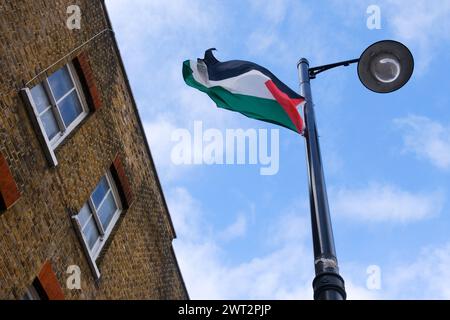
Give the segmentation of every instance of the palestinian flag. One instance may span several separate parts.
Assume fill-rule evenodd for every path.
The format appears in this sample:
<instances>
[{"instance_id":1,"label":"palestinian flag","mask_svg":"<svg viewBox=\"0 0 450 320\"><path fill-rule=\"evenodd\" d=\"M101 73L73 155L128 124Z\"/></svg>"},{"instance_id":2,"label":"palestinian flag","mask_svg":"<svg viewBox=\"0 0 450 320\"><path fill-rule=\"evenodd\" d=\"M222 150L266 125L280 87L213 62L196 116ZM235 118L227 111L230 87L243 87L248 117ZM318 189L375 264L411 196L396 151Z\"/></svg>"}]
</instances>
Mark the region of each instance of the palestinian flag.
<instances>
[{"instance_id":1,"label":"palestinian flag","mask_svg":"<svg viewBox=\"0 0 450 320\"><path fill-rule=\"evenodd\" d=\"M252 62L236 60L224 62L217 61L212 52L212 48L205 52L204 59L188 60L183 63L183 76L186 84L208 94L218 107L242 113L248 117L280 125L299 133L303 132L303 122L296 107L303 102L304 98L285 85L268 70Z\"/></svg>"}]
</instances>

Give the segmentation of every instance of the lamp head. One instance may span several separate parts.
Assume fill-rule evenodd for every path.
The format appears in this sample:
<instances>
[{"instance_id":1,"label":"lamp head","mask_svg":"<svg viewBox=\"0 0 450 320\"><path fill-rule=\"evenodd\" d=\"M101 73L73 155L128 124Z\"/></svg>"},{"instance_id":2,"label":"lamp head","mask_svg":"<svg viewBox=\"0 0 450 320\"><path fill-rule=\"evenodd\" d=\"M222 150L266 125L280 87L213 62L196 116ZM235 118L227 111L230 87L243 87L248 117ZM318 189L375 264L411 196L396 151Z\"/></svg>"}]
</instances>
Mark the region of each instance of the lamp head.
<instances>
[{"instance_id":1,"label":"lamp head","mask_svg":"<svg viewBox=\"0 0 450 320\"><path fill-rule=\"evenodd\" d=\"M413 57L408 48L399 42L391 40L384 40L375 43L368 47L362 54L358 63L358 75L364 86L375 92L382 93L386 93L394 91L400 88L408 82L413 72L414 62Z\"/></svg>"}]
</instances>

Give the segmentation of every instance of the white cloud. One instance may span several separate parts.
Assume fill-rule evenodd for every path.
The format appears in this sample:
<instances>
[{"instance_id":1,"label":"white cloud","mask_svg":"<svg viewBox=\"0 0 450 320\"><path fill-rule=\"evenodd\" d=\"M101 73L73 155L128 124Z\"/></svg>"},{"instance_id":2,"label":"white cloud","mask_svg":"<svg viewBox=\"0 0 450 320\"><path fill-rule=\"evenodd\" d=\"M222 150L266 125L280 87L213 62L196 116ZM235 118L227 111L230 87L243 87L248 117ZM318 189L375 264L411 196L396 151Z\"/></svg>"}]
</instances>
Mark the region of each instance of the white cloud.
<instances>
[{"instance_id":1,"label":"white cloud","mask_svg":"<svg viewBox=\"0 0 450 320\"><path fill-rule=\"evenodd\" d=\"M450 126L446 126L440 123L423 116L410 115L406 117L397 119L394 120L395 125L403 131L404 151L413 153L420 158L428 160L435 166L441 169L447 170L450 169Z\"/></svg>"},{"instance_id":2,"label":"white cloud","mask_svg":"<svg viewBox=\"0 0 450 320\"><path fill-rule=\"evenodd\" d=\"M385 21L393 30L398 39L408 44L412 45L413 49L417 47L415 59L417 70L420 74L425 72L430 62L436 56L437 48L441 47L443 41L450 41L450 2L445 0L430 1L426 0L416 0L412 5L410 1L386 0L382 6L382 14L386 12Z\"/></svg>"},{"instance_id":3,"label":"white cloud","mask_svg":"<svg viewBox=\"0 0 450 320\"><path fill-rule=\"evenodd\" d=\"M115 0L106 2L112 21L137 103L156 165L163 183L171 183L194 170L195 166L185 165L175 165L171 160L170 155L175 142L170 139L174 130L184 128L192 131L194 121L203 120L204 127L221 129L232 126L239 117L230 112L217 108L208 96L186 85L182 77L182 62L187 59L194 59L202 54L205 49L220 42L221 33L218 28L227 24L222 19L224 11L220 2L210 2L206 6L202 0L173 0L169 1L155 0L150 1L138 0L133 1Z\"/></svg>"},{"instance_id":4,"label":"white cloud","mask_svg":"<svg viewBox=\"0 0 450 320\"><path fill-rule=\"evenodd\" d=\"M151 148L153 154L157 155L156 163L167 164L170 159L165 157L159 161L158 157L164 155L170 154L171 145L169 143L172 132L177 128L168 120L161 117L155 121L150 123L148 122L144 122L144 129Z\"/></svg>"},{"instance_id":5,"label":"white cloud","mask_svg":"<svg viewBox=\"0 0 450 320\"><path fill-rule=\"evenodd\" d=\"M226 253L219 244L225 235L232 236L240 235L245 228L246 220L239 216L234 224L220 232L213 232L208 227L207 215L187 191L179 187L168 195L168 202L179 238L174 241L174 245L182 273L192 299L238 299L247 298L251 299L296 298L306 299L311 298L312 292L310 282L313 276L312 259L310 249L305 247L304 240L305 233L288 232L294 225L298 225L297 218L292 216L283 216L270 233L276 232L278 240L275 248L267 254L259 256L250 256L248 260L234 265L227 264Z\"/></svg>"},{"instance_id":6,"label":"white cloud","mask_svg":"<svg viewBox=\"0 0 450 320\"><path fill-rule=\"evenodd\" d=\"M450 24L448 18L450 14L450 3L445 0L437 0L433 1L421 0L416 0L413 5L407 0L400 1L396 0L387 0L383 2L382 10L386 10L388 14L388 23L393 27L395 32L402 38L406 40L411 40L416 42L420 42L425 45L430 43L430 41L436 41L446 39L450 39Z\"/></svg>"},{"instance_id":7,"label":"white cloud","mask_svg":"<svg viewBox=\"0 0 450 320\"><path fill-rule=\"evenodd\" d=\"M276 34L266 31L268 30L261 31L255 31L250 34L247 43L247 47L248 51L256 55L259 54L263 54L277 45L278 41L276 40L279 39Z\"/></svg>"},{"instance_id":8,"label":"white cloud","mask_svg":"<svg viewBox=\"0 0 450 320\"><path fill-rule=\"evenodd\" d=\"M144 122L144 128L152 153L153 158L159 174L163 182L169 182L173 181L193 168L192 166L176 165L171 161L171 153L172 149L175 144L171 139L172 133L178 128L173 122L164 117L158 117L154 122Z\"/></svg>"},{"instance_id":9,"label":"white cloud","mask_svg":"<svg viewBox=\"0 0 450 320\"><path fill-rule=\"evenodd\" d=\"M275 0L268 2L256 0L249 0L249 15L253 15L254 25L245 42L247 50L251 56L257 56L264 57L264 59L271 60L275 63L280 63L284 64L292 58L292 45L286 40L286 30L281 31L282 27L285 29L287 25L292 25L292 16L299 11L301 5L298 1L288 0ZM303 10L303 19L305 19L309 10Z\"/></svg>"},{"instance_id":10,"label":"white cloud","mask_svg":"<svg viewBox=\"0 0 450 320\"><path fill-rule=\"evenodd\" d=\"M303 245L286 245L276 249L268 254L249 258L247 262L230 265L226 263L226 252L213 240L206 240L195 244L180 238L173 243L176 250L183 276L187 285L191 298L196 299L311 299L312 295L311 281L313 277L312 264L312 257Z\"/></svg>"},{"instance_id":11,"label":"white cloud","mask_svg":"<svg viewBox=\"0 0 450 320\"><path fill-rule=\"evenodd\" d=\"M227 23L222 20L224 10L219 2L211 2L205 6L202 0L173 0L169 1L155 0L150 1L138 0L134 1L114 0L107 3L111 18L137 102L144 121L162 115L176 125L187 125L193 120L209 118L219 124L224 121L224 113L218 112L211 100L204 94L196 91L185 84L182 77L182 61L189 59L194 59L202 55L205 49L215 46L220 40L222 33L218 32L219 26L225 27Z\"/></svg>"},{"instance_id":12,"label":"white cloud","mask_svg":"<svg viewBox=\"0 0 450 320\"><path fill-rule=\"evenodd\" d=\"M167 201L169 205L172 220L177 234L179 238L189 239L189 241L196 241L205 237L209 234L210 230L207 224L203 222L202 209L201 204L195 199L191 195L186 189L180 187L176 187L169 190L166 194Z\"/></svg>"},{"instance_id":13,"label":"white cloud","mask_svg":"<svg viewBox=\"0 0 450 320\"><path fill-rule=\"evenodd\" d=\"M113 26L122 34L126 34L125 44L135 44L139 47L146 46L145 39L153 41L157 44L166 41L179 41L179 45L184 45L178 40L186 41L199 39L198 33L210 38L222 21L220 13L224 11L219 2L210 2L206 7L203 1L195 0L154 0L150 1L146 0L115 0L113 1L107 1L107 6L112 18ZM172 51L177 51L175 46Z\"/></svg>"},{"instance_id":14,"label":"white cloud","mask_svg":"<svg viewBox=\"0 0 450 320\"><path fill-rule=\"evenodd\" d=\"M348 280L352 278L347 276L343 275L344 279L346 279L346 284L345 282L347 297L348 300L373 300L384 299L383 296L382 292L375 290L370 290L365 287L358 285L357 286L354 282L350 280Z\"/></svg>"},{"instance_id":15,"label":"white cloud","mask_svg":"<svg viewBox=\"0 0 450 320\"><path fill-rule=\"evenodd\" d=\"M295 1L289 0L274 0L267 2L256 0L250 0L250 4L252 9L256 11L260 16L261 19L267 23L274 24L279 24L285 19L287 14Z\"/></svg>"},{"instance_id":16,"label":"white cloud","mask_svg":"<svg viewBox=\"0 0 450 320\"><path fill-rule=\"evenodd\" d=\"M384 283L387 291L386 296L392 299L441 299L450 300L450 270L448 266L450 265L450 242L440 246L432 246L424 247L419 255L411 262L406 261L384 272L385 278Z\"/></svg>"},{"instance_id":17,"label":"white cloud","mask_svg":"<svg viewBox=\"0 0 450 320\"><path fill-rule=\"evenodd\" d=\"M392 185L373 184L360 189L337 188L331 189L332 200L331 203L334 212L340 216L358 221L367 222L383 222L404 223L417 221L435 216L441 212L444 200L443 195L439 192L415 193L404 190Z\"/></svg>"},{"instance_id":18,"label":"white cloud","mask_svg":"<svg viewBox=\"0 0 450 320\"><path fill-rule=\"evenodd\" d=\"M245 235L247 228L247 220L245 216L243 215L238 215L236 219L232 224L227 227L219 234L218 238L222 240L227 241L233 240L237 238L239 238Z\"/></svg>"},{"instance_id":19,"label":"white cloud","mask_svg":"<svg viewBox=\"0 0 450 320\"><path fill-rule=\"evenodd\" d=\"M270 250L265 254L251 255L247 261L232 264L228 262L226 249L221 244L221 232L214 232L209 226L208 219L198 202L184 188L178 188L169 193L168 201L178 234L174 244L181 270L191 298L196 299L312 299L311 281L314 277L312 253L308 240L310 236L308 215L301 212L307 209L304 201L283 211L276 222L266 230ZM412 261L396 261L390 266L381 266L381 290L370 290L366 288L366 273L367 265L349 262L341 263L341 271L346 283L347 298L352 300L369 299L423 299L427 298L450 299L450 290L448 286L450 275L448 268L450 261L450 243L441 247L424 247L419 255L412 253ZM404 195L400 193L400 204Z\"/></svg>"},{"instance_id":20,"label":"white cloud","mask_svg":"<svg viewBox=\"0 0 450 320\"><path fill-rule=\"evenodd\" d=\"M444 48L443 43L450 41L450 2L446 0L416 0L412 2L408 0L377 0L372 3L364 1L344 0L333 0L334 7L342 18L346 20L345 24L352 28L358 26L362 28L366 28L366 20L368 17L366 10L369 5L374 4L379 6L381 10L381 22L383 30L388 30L392 38L400 41L404 43L409 47L413 54L415 59L415 73L422 74L429 70L428 67L431 61L436 58L440 48Z\"/></svg>"},{"instance_id":21,"label":"white cloud","mask_svg":"<svg viewBox=\"0 0 450 320\"><path fill-rule=\"evenodd\" d=\"M308 230L309 224L308 215L293 214L297 209L306 208L303 203L281 212L276 222L272 223L266 231L267 245L269 250L266 254L255 255L249 254L248 260L239 263L229 264L224 246L220 245L224 232L214 232L208 226L208 217L198 203L185 189L178 188L169 193L168 200L178 237L174 242L174 246L183 276L192 299L312 299L312 291L311 282L314 277L312 249L308 241L310 236ZM372 297L364 288L353 284L349 279L348 286L353 298L360 299Z\"/></svg>"},{"instance_id":22,"label":"white cloud","mask_svg":"<svg viewBox=\"0 0 450 320\"><path fill-rule=\"evenodd\" d=\"M349 263L341 264L344 279L346 279L346 287L349 299L441 299L450 300L450 270L448 266L450 263L450 242L438 245L427 245L410 252L410 255L406 258L394 260L389 264L379 265L381 274L380 273L381 287L379 290L369 290L363 286L368 278L366 271L367 266L360 263ZM355 283L362 284L354 286Z\"/></svg>"},{"instance_id":23,"label":"white cloud","mask_svg":"<svg viewBox=\"0 0 450 320\"><path fill-rule=\"evenodd\" d=\"M292 0L280 0L268 2L254 0L250 0L250 7L249 14L253 14L254 24L246 40L246 45L249 55L255 57L264 59L281 71L293 70L293 74L296 74L296 64L301 56L308 57L311 63L315 65L323 63L329 63L333 56L338 56L340 52L339 47L340 44L348 45L347 40L340 36L334 39L333 43L327 40L327 36L333 27L325 21L317 23L316 18L320 10L304 2Z\"/></svg>"},{"instance_id":24,"label":"white cloud","mask_svg":"<svg viewBox=\"0 0 450 320\"><path fill-rule=\"evenodd\" d=\"M290 242L301 243L310 237L309 204L305 201L300 201L283 210L279 221L269 228L269 233L271 236L268 243L274 245L283 245Z\"/></svg>"}]
</instances>

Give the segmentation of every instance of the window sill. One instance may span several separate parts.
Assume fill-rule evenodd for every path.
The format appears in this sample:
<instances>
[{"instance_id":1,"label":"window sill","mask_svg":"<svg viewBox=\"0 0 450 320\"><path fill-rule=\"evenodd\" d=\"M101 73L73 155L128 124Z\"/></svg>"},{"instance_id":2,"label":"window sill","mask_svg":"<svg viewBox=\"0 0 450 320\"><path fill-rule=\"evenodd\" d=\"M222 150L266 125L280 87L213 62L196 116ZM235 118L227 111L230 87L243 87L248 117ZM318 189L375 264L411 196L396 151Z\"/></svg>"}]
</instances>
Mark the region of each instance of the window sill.
<instances>
[{"instance_id":1,"label":"window sill","mask_svg":"<svg viewBox=\"0 0 450 320\"><path fill-rule=\"evenodd\" d=\"M83 123L86 118L87 118L88 114L87 112L82 112L67 129L63 134L59 133L59 137L55 138L51 141L47 147L53 149L53 151L56 151L59 146L63 144L66 139L73 135L73 134L81 123Z\"/></svg>"}]
</instances>

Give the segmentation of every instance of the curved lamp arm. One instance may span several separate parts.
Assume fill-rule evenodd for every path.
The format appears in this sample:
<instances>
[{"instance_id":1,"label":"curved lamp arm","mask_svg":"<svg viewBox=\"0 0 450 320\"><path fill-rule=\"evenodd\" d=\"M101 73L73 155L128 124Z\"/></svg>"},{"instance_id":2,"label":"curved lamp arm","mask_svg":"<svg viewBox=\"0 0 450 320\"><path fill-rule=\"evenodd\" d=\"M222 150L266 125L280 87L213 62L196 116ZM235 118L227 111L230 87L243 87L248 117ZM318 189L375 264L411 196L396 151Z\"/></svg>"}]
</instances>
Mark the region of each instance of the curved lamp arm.
<instances>
[{"instance_id":1,"label":"curved lamp arm","mask_svg":"<svg viewBox=\"0 0 450 320\"><path fill-rule=\"evenodd\" d=\"M359 58L357 59L355 59L343 61L331 64L324 65L311 68L309 68L309 75L310 79L315 79L317 74L318 74L324 71L340 66L348 66L351 64L359 62Z\"/></svg>"}]
</instances>

